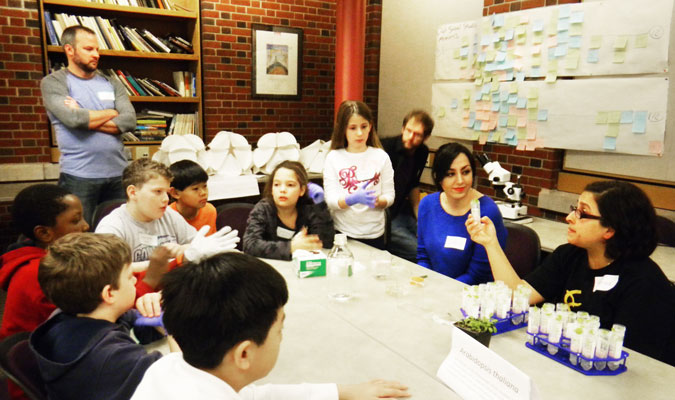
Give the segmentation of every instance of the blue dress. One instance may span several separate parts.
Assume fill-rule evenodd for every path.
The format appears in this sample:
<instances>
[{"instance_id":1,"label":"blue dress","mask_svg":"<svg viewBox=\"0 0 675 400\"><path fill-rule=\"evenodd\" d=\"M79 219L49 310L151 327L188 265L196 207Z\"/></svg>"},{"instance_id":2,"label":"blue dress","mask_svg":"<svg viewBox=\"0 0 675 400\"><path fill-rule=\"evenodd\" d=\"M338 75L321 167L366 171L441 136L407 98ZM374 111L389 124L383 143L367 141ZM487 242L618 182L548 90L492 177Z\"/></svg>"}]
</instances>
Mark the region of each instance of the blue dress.
<instances>
[{"instance_id":1,"label":"blue dress","mask_svg":"<svg viewBox=\"0 0 675 400\"><path fill-rule=\"evenodd\" d=\"M492 273L484 247L472 241L464 224L470 212L460 216L453 216L449 214L442 208L440 200L440 191L424 197L419 204L418 219L418 235L417 264L471 285L493 281ZM502 248L506 246L507 232L498 208L494 201L486 195L479 198L481 212L481 216L487 216L495 224L498 240Z\"/></svg>"}]
</instances>

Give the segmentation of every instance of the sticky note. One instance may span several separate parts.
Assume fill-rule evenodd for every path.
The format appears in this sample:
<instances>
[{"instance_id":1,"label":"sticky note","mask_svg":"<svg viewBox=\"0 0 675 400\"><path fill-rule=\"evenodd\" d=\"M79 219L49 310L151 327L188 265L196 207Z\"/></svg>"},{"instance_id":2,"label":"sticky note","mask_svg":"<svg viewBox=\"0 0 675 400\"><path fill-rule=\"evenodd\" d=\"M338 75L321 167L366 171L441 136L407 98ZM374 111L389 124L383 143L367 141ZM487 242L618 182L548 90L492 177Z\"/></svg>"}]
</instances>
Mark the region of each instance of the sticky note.
<instances>
[{"instance_id":1,"label":"sticky note","mask_svg":"<svg viewBox=\"0 0 675 400\"><path fill-rule=\"evenodd\" d=\"M518 98L517 104L517 108L523 109L526 108L527 104L527 99L525 98Z\"/></svg>"},{"instance_id":2,"label":"sticky note","mask_svg":"<svg viewBox=\"0 0 675 400\"><path fill-rule=\"evenodd\" d=\"M646 48L648 43L648 34L645 33L643 34L636 35L635 40L635 47L638 48Z\"/></svg>"},{"instance_id":3,"label":"sticky note","mask_svg":"<svg viewBox=\"0 0 675 400\"><path fill-rule=\"evenodd\" d=\"M508 114L509 110L509 106L508 103L504 102L502 104L501 102L500 113L503 114Z\"/></svg>"},{"instance_id":4,"label":"sticky note","mask_svg":"<svg viewBox=\"0 0 675 400\"><path fill-rule=\"evenodd\" d=\"M530 88L530 90L528 92L527 98L530 99L537 99L539 95L538 89L536 88Z\"/></svg>"},{"instance_id":5,"label":"sticky note","mask_svg":"<svg viewBox=\"0 0 675 400\"><path fill-rule=\"evenodd\" d=\"M520 127L518 128L517 129L517 137L519 140L523 140L526 138L527 134L526 128L524 127Z\"/></svg>"},{"instance_id":6,"label":"sticky note","mask_svg":"<svg viewBox=\"0 0 675 400\"><path fill-rule=\"evenodd\" d=\"M561 18L558 20L557 29L559 31L565 31L569 30L570 26L570 19L568 18Z\"/></svg>"},{"instance_id":7,"label":"sticky note","mask_svg":"<svg viewBox=\"0 0 675 400\"><path fill-rule=\"evenodd\" d=\"M479 139L479 144L481 145L485 145L487 141L487 135L485 134L480 134Z\"/></svg>"},{"instance_id":8,"label":"sticky note","mask_svg":"<svg viewBox=\"0 0 675 400\"><path fill-rule=\"evenodd\" d=\"M517 93L513 93L509 95L508 104L516 104L518 100L518 98Z\"/></svg>"},{"instance_id":9,"label":"sticky note","mask_svg":"<svg viewBox=\"0 0 675 400\"><path fill-rule=\"evenodd\" d=\"M580 36L573 36L575 37L571 37L569 43L569 47L572 48L578 49L581 48L582 42L582 37Z\"/></svg>"},{"instance_id":10,"label":"sticky note","mask_svg":"<svg viewBox=\"0 0 675 400\"><path fill-rule=\"evenodd\" d=\"M619 133L619 129L620 125L618 124L611 123L607 125L607 132L605 136L613 137L617 137Z\"/></svg>"},{"instance_id":11,"label":"sticky note","mask_svg":"<svg viewBox=\"0 0 675 400\"><path fill-rule=\"evenodd\" d=\"M634 114L632 130L632 133L642 134L646 132L647 112L645 111L636 111Z\"/></svg>"},{"instance_id":12,"label":"sticky note","mask_svg":"<svg viewBox=\"0 0 675 400\"><path fill-rule=\"evenodd\" d=\"M525 73L523 72L517 72L516 75L516 79L515 77L516 82L523 82L525 79Z\"/></svg>"},{"instance_id":13,"label":"sticky note","mask_svg":"<svg viewBox=\"0 0 675 400\"><path fill-rule=\"evenodd\" d=\"M601 47L602 43L602 36L598 35L595 35L591 37L591 38L589 46L590 49L598 49Z\"/></svg>"},{"instance_id":14,"label":"sticky note","mask_svg":"<svg viewBox=\"0 0 675 400\"><path fill-rule=\"evenodd\" d=\"M543 30L544 23L543 20L535 20L533 24L532 23L532 28L533 32L542 32Z\"/></svg>"},{"instance_id":15,"label":"sticky note","mask_svg":"<svg viewBox=\"0 0 675 400\"><path fill-rule=\"evenodd\" d=\"M557 36L556 35L558 45L559 44L562 43L568 43L570 38L569 35L568 31L561 31L563 32L559 32Z\"/></svg>"},{"instance_id":16,"label":"sticky note","mask_svg":"<svg viewBox=\"0 0 675 400\"><path fill-rule=\"evenodd\" d=\"M509 41L513 39L514 37L514 30L512 29L508 29L510 30L506 30L505 33L504 40Z\"/></svg>"},{"instance_id":17,"label":"sticky note","mask_svg":"<svg viewBox=\"0 0 675 400\"><path fill-rule=\"evenodd\" d=\"M570 36L581 36L583 33L583 25L579 24L572 24L568 32Z\"/></svg>"},{"instance_id":18,"label":"sticky note","mask_svg":"<svg viewBox=\"0 0 675 400\"><path fill-rule=\"evenodd\" d=\"M532 107L531 109L529 102L528 103L528 113L527 117L529 121L537 121L538 115L538 110L536 107Z\"/></svg>"},{"instance_id":19,"label":"sticky note","mask_svg":"<svg viewBox=\"0 0 675 400\"><path fill-rule=\"evenodd\" d=\"M462 47L470 46L469 45L469 41L468 36L463 36L461 40ZM468 51L468 48L467 49Z\"/></svg>"},{"instance_id":20,"label":"sticky note","mask_svg":"<svg viewBox=\"0 0 675 400\"><path fill-rule=\"evenodd\" d=\"M622 111L621 114L620 123L623 124L629 124L633 122L633 112L631 111Z\"/></svg>"},{"instance_id":21,"label":"sticky note","mask_svg":"<svg viewBox=\"0 0 675 400\"><path fill-rule=\"evenodd\" d=\"M556 37L551 37L547 39L547 47L552 48L552 47L556 47L558 43Z\"/></svg>"},{"instance_id":22,"label":"sticky note","mask_svg":"<svg viewBox=\"0 0 675 400\"><path fill-rule=\"evenodd\" d=\"M583 23L584 19L584 11L582 10L580 11L576 11L571 14L570 21L572 24L576 24Z\"/></svg>"},{"instance_id":23,"label":"sticky note","mask_svg":"<svg viewBox=\"0 0 675 400\"><path fill-rule=\"evenodd\" d=\"M527 126L527 119L524 117L519 117L517 120L517 127L522 128Z\"/></svg>"},{"instance_id":24,"label":"sticky note","mask_svg":"<svg viewBox=\"0 0 675 400\"><path fill-rule=\"evenodd\" d=\"M571 13L571 6L569 5L564 5L559 8L559 18L566 18L570 17Z\"/></svg>"},{"instance_id":25,"label":"sticky note","mask_svg":"<svg viewBox=\"0 0 675 400\"><path fill-rule=\"evenodd\" d=\"M650 141L649 144L649 152L656 155L661 156L663 155L663 142L661 141Z\"/></svg>"},{"instance_id":26,"label":"sticky note","mask_svg":"<svg viewBox=\"0 0 675 400\"><path fill-rule=\"evenodd\" d=\"M494 14L493 26L496 27L500 27L504 26L504 14Z\"/></svg>"},{"instance_id":27,"label":"sticky note","mask_svg":"<svg viewBox=\"0 0 675 400\"><path fill-rule=\"evenodd\" d=\"M540 121L547 121L548 117L548 110L542 109L541 108L538 112L537 120Z\"/></svg>"},{"instance_id":28,"label":"sticky note","mask_svg":"<svg viewBox=\"0 0 675 400\"><path fill-rule=\"evenodd\" d=\"M506 115L500 115L499 120L499 126L502 127L506 127L508 122L508 116Z\"/></svg>"},{"instance_id":29,"label":"sticky note","mask_svg":"<svg viewBox=\"0 0 675 400\"><path fill-rule=\"evenodd\" d=\"M460 56L460 49L454 49L453 53L453 57L454 59L458 59Z\"/></svg>"},{"instance_id":30,"label":"sticky note","mask_svg":"<svg viewBox=\"0 0 675 400\"><path fill-rule=\"evenodd\" d=\"M599 59L599 49L589 49L587 56L587 63L598 63Z\"/></svg>"},{"instance_id":31,"label":"sticky note","mask_svg":"<svg viewBox=\"0 0 675 400\"><path fill-rule=\"evenodd\" d=\"M607 124L608 118L608 112L604 111L600 111L597 113L596 120L596 124Z\"/></svg>"},{"instance_id":32,"label":"sticky note","mask_svg":"<svg viewBox=\"0 0 675 400\"><path fill-rule=\"evenodd\" d=\"M531 59L531 65L534 67L539 67L541 64L541 57L538 55L533 55Z\"/></svg>"},{"instance_id":33,"label":"sticky note","mask_svg":"<svg viewBox=\"0 0 675 400\"><path fill-rule=\"evenodd\" d=\"M471 140L478 140L480 133L480 132L473 131L471 136Z\"/></svg>"},{"instance_id":34,"label":"sticky note","mask_svg":"<svg viewBox=\"0 0 675 400\"><path fill-rule=\"evenodd\" d=\"M577 54L569 54L565 59L565 69L576 69L578 68L579 60L579 55Z\"/></svg>"},{"instance_id":35,"label":"sticky note","mask_svg":"<svg viewBox=\"0 0 675 400\"><path fill-rule=\"evenodd\" d=\"M462 96L462 99L465 100L470 99L470 92L469 90L465 90Z\"/></svg>"},{"instance_id":36,"label":"sticky note","mask_svg":"<svg viewBox=\"0 0 675 400\"><path fill-rule=\"evenodd\" d=\"M518 141L518 143L516 147L516 150L523 151L525 150L525 142L523 141Z\"/></svg>"},{"instance_id":37,"label":"sticky note","mask_svg":"<svg viewBox=\"0 0 675 400\"><path fill-rule=\"evenodd\" d=\"M496 57L496 61L499 62L504 62L506 59L506 54L507 53L499 51L501 52L497 52Z\"/></svg>"},{"instance_id":38,"label":"sticky note","mask_svg":"<svg viewBox=\"0 0 675 400\"><path fill-rule=\"evenodd\" d=\"M533 38L532 37L533 43L534 44L541 44L543 41L543 36L541 32L535 32Z\"/></svg>"},{"instance_id":39,"label":"sticky note","mask_svg":"<svg viewBox=\"0 0 675 400\"><path fill-rule=\"evenodd\" d=\"M558 68L558 64L557 60L553 59L555 60L550 60L547 67L548 72L557 72Z\"/></svg>"},{"instance_id":40,"label":"sticky note","mask_svg":"<svg viewBox=\"0 0 675 400\"><path fill-rule=\"evenodd\" d=\"M521 26L518 26L515 30L517 36L524 36L526 32L526 31L525 27Z\"/></svg>"},{"instance_id":41,"label":"sticky note","mask_svg":"<svg viewBox=\"0 0 675 400\"><path fill-rule=\"evenodd\" d=\"M451 108L453 109L457 109L458 107L458 100L457 98L453 98L451 101Z\"/></svg>"},{"instance_id":42,"label":"sticky note","mask_svg":"<svg viewBox=\"0 0 675 400\"><path fill-rule=\"evenodd\" d=\"M624 50L619 50L615 49L613 59L613 63L618 64L624 63L626 55L626 51Z\"/></svg>"},{"instance_id":43,"label":"sticky note","mask_svg":"<svg viewBox=\"0 0 675 400\"><path fill-rule=\"evenodd\" d=\"M533 66L530 71L529 77L542 77L543 75L540 68L539 67L535 67Z\"/></svg>"},{"instance_id":44,"label":"sticky note","mask_svg":"<svg viewBox=\"0 0 675 400\"><path fill-rule=\"evenodd\" d=\"M617 49L626 49L627 44L628 42L628 40L627 36L618 36L615 40L613 48L616 50Z\"/></svg>"},{"instance_id":45,"label":"sticky note","mask_svg":"<svg viewBox=\"0 0 675 400\"><path fill-rule=\"evenodd\" d=\"M531 140L535 140L536 138L537 130L536 125L535 123L531 123L527 125L527 134L526 139Z\"/></svg>"},{"instance_id":46,"label":"sticky note","mask_svg":"<svg viewBox=\"0 0 675 400\"><path fill-rule=\"evenodd\" d=\"M555 57L562 57L566 55L567 53L567 44L558 44L555 51Z\"/></svg>"},{"instance_id":47,"label":"sticky note","mask_svg":"<svg viewBox=\"0 0 675 400\"><path fill-rule=\"evenodd\" d=\"M538 108L538 99L531 99L527 100L527 109L534 109Z\"/></svg>"},{"instance_id":48,"label":"sticky note","mask_svg":"<svg viewBox=\"0 0 675 400\"><path fill-rule=\"evenodd\" d=\"M557 79L557 74L558 73L550 72L546 74L545 82L550 83L555 83Z\"/></svg>"},{"instance_id":49,"label":"sticky note","mask_svg":"<svg viewBox=\"0 0 675 400\"><path fill-rule=\"evenodd\" d=\"M616 150L616 137L607 136L604 138L603 149L608 150Z\"/></svg>"},{"instance_id":50,"label":"sticky note","mask_svg":"<svg viewBox=\"0 0 675 400\"><path fill-rule=\"evenodd\" d=\"M508 117L507 126L510 127L514 127L517 125L517 121L518 121L517 117L513 115L509 115Z\"/></svg>"},{"instance_id":51,"label":"sticky note","mask_svg":"<svg viewBox=\"0 0 675 400\"><path fill-rule=\"evenodd\" d=\"M518 84L516 82L512 82L509 87L509 93L517 93L518 91Z\"/></svg>"},{"instance_id":52,"label":"sticky note","mask_svg":"<svg viewBox=\"0 0 675 400\"><path fill-rule=\"evenodd\" d=\"M609 111L608 114L607 122L611 124L616 124L620 123L621 113L620 111Z\"/></svg>"}]
</instances>

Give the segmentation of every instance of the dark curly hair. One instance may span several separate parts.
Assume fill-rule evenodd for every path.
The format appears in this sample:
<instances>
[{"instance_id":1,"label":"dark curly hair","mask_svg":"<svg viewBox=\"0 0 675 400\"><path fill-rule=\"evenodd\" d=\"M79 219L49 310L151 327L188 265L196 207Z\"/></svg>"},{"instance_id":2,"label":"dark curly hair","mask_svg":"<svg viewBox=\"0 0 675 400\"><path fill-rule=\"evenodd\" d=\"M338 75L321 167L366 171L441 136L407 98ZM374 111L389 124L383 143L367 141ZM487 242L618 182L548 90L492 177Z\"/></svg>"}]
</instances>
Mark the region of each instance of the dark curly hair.
<instances>
[{"instance_id":1,"label":"dark curly hair","mask_svg":"<svg viewBox=\"0 0 675 400\"><path fill-rule=\"evenodd\" d=\"M656 216L655 211L649 199L643 191L631 183L619 181L598 181L587 185L584 191L592 193L597 204L601 216L600 223L604 226L612 229L616 232L606 243L606 257L613 259L639 259L647 257L653 252L657 245Z\"/></svg>"},{"instance_id":2,"label":"dark curly hair","mask_svg":"<svg viewBox=\"0 0 675 400\"><path fill-rule=\"evenodd\" d=\"M64 203L63 198L72 193L67 189L63 187L51 184L36 184L25 188L18 193L14 200L11 211L13 224L18 232L35 241L34 228L39 225L49 227L53 227L56 223L56 217L69 207Z\"/></svg>"},{"instance_id":3,"label":"dark curly hair","mask_svg":"<svg viewBox=\"0 0 675 400\"><path fill-rule=\"evenodd\" d=\"M472 185L474 181L475 183L476 173L475 158L469 149L458 143L447 143L438 148L434 157L434 161L432 167L432 178L438 190L442 191L441 183L448 174L450 167L453 162L460 154L464 154L467 156L472 173Z\"/></svg>"}]
</instances>

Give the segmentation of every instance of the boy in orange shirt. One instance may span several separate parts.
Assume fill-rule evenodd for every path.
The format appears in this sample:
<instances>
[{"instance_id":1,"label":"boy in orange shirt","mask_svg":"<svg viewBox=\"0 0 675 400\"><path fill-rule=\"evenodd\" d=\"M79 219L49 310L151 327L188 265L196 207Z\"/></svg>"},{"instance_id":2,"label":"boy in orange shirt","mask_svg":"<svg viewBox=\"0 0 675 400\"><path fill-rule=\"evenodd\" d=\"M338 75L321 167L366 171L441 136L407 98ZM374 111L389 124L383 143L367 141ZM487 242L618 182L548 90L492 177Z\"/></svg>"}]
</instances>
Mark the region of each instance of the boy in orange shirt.
<instances>
[{"instance_id":1,"label":"boy in orange shirt","mask_svg":"<svg viewBox=\"0 0 675 400\"><path fill-rule=\"evenodd\" d=\"M207 202L208 194L208 189L207 185L208 175L200 165L190 160L184 160L173 163L170 167L170 170L173 175L173 179L171 183L170 195L175 201L169 206L179 212L191 226L198 230L207 224L210 228L207 236L216 232L216 221L217 213L215 207L211 204Z\"/></svg>"}]
</instances>

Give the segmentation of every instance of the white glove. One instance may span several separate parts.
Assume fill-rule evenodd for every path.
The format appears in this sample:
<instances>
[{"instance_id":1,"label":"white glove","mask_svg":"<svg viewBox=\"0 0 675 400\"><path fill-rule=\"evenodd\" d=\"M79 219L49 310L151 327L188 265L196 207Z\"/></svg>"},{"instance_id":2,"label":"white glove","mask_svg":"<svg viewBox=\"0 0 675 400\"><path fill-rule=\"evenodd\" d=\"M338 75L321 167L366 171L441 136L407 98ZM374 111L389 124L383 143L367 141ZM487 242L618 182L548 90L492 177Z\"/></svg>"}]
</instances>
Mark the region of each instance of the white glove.
<instances>
[{"instance_id":1,"label":"white glove","mask_svg":"<svg viewBox=\"0 0 675 400\"><path fill-rule=\"evenodd\" d=\"M184 253L184 257L191 262L198 262L204 259L217 254L233 250L235 249L238 242L240 241L237 230L233 230L228 226L221 229L212 235L207 237L205 236L210 228L207 224L200 229Z\"/></svg>"}]
</instances>

